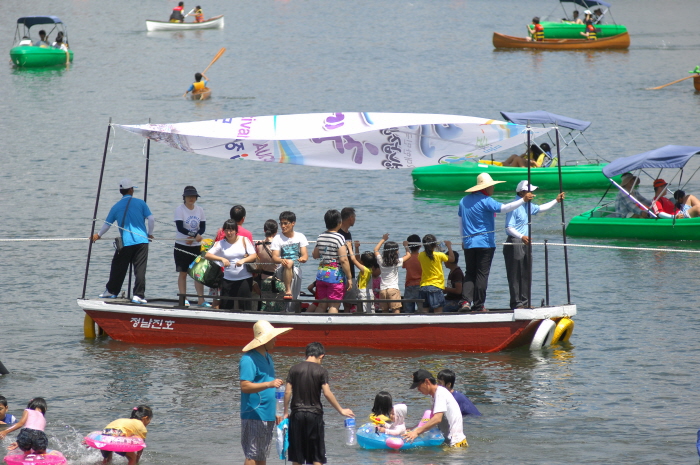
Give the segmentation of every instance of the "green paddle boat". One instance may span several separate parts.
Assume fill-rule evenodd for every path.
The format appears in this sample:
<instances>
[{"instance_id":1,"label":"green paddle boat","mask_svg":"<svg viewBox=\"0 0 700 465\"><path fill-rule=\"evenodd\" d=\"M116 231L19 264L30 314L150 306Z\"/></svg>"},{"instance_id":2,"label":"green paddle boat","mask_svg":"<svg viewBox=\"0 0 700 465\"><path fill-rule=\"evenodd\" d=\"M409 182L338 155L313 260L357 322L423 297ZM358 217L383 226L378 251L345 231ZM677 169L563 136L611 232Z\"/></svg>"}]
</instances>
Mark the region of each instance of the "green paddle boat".
<instances>
[{"instance_id":1,"label":"green paddle boat","mask_svg":"<svg viewBox=\"0 0 700 465\"><path fill-rule=\"evenodd\" d=\"M648 218L623 217L615 211L614 201L601 205L571 219L566 229L566 235L576 237L615 238L674 241L679 240L700 241L700 218L693 209L681 218L662 218L661 216L672 216L664 213L655 214L646 206L633 197L612 177L637 170L646 175L645 169L657 169L674 168L679 170L669 183L673 183L676 178L681 179L684 166L692 156L700 154L700 147L670 145L652 151L615 160L603 168L603 173L619 191L618 196L626 196L635 202L639 208L639 214ZM677 204L678 211L686 210L691 205ZM654 176L648 175L652 179L659 178L662 171L654 171ZM691 202L683 193L679 196ZM604 202L606 192L599 203Z\"/></svg>"},{"instance_id":2,"label":"green paddle boat","mask_svg":"<svg viewBox=\"0 0 700 465\"><path fill-rule=\"evenodd\" d=\"M581 39L585 28L585 24L575 24L576 18L573 12L570 16L564 7L563 3L573 3L582 7L586 11L592 11L592 17L596 30L597 37L600 38L610 37L628 32L627 28L623 25L614 24L601 24L603 17L608 16L609 12L610 4L601 0L559 0L566 16L560 21L547 21L543 20L539 22L544 28L545 39ZM581 15L579 19L584 20L585 15ZM533 25L528 25L530 31ZM573 11L578 13L578 9Z\"/></svg>"},{"instance_id":3,"label":"green paddle boat","mask_svg":"<svg viewBox=\"0 0 700 465\"><path fill-rule=\"evenodd\" d=\"M498 166L502 163L483 159L471 159L458 163L449 163L417 168L411 172L415 189L429 191L462 191L474 185L477 176L481 173L489 173L493 179L506 182L495 185L495 190L511 192L521 180L528 179L528 171L527 167ZM531 182L541 190L559 190L559 172L561 171L563 191L585 189L603 189L609 186L609 181L601 172L607 162L589 159L578 161L565 159L559 167L556 154L547 151L549 144L533 142L533 146L541 153L544 151L542 167L531 167L530 172ZM571 145L578 147L577 140L592 123L542 111L535 111L523 113L500 112L504 119L509 123L525 125L530 124L539 124L545 127L556 125L569 130L567 134L562 134L560 152ZM556 145L552 139L551 145Z\"/></svg>"},{"instance_id":4,"label":"green paddle boat","mask_svg":"<svg viewBox=\"0 0 700 465\"><path fill-rule=\"evenodd\" d=\"M55 16L28 16L18 18L13 46L10 51L11 60L14 66L26 68L47 67L67 64L73 61L73 51L68 48L68 41L67 30L61 20ZM35 40L32 40L30 29L38 25L52 25L42 41L40 34L43 30L35 35ZM55 31L53 42L49 39Z\"/></svg>"}]
</instances>

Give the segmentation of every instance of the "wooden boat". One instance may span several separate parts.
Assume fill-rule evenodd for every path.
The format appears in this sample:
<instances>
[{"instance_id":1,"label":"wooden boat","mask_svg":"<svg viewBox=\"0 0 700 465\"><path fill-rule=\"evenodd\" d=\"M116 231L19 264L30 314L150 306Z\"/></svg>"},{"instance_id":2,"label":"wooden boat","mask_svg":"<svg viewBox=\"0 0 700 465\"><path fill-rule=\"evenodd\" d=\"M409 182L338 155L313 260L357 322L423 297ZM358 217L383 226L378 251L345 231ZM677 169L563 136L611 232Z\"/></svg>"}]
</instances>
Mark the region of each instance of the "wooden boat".
<instances>
[{"instance_id":1,"label":"wooden boat","mask_svg":"<svg viewBox=\"0 0 700 465\"><path fill-rule=\"evenodd\" d=\"M10 57L14 66L26 68L47 67L61 65L65 65L73 60L73 50L66 51L48 46L23 45L32 40L30 28L34 26L39 25L54 25L52 29L47 28L48 32L47 37L51 37L54 31L63 33L64 43L68 44L68 39L67 30L61 20L55 16L27 16L18 19L15 33L14 44L10 51Z\"/></svg>"},{"instance_id":2,"label":"wooden boat","mask_svg":"<svg viewBox=\"0 0 700 465\"><path fill-rule=\"evenodd\" d=\"M509 36L501 33L494 32L493 37L493 44L495 48L521 48L551 50L585 50L608 49L627 49L630 44L630 38L627 32L610 37L600 38L596 40L580 39L548 39L546 38L542 41L531 41L526 38Z\"/></svg>"},{"instance_id":3,"label":"wooden boat","mask_svg":"<svg viewBox=\"0 0 700 465\"><path fill-rule=\"evenodd\" d=\"M540 23L544 28L545 34L545 38L556 39L578 39L582 38L581 33L585 31L585 25L562 22L541 21ZM602 38L615 36L628 32L626 26L614 24L596 24L596 28L597 38Z\"/></svg>"},{"instance_id":4,"label":"wooden boat","mask_svg":"<svg viewBox=\"0 0 700 465\"><path fill-rule=\"evenodd\" d=\"M212 90L210 88L206 87L200 91L195 90L187 94L186 98L189 100L198 101L206 100L210 98Z\"/></svg>"},{"instance_id":5,"label":"wooden boat","mask_svg":"<svg viewBox=\"0 0 700 465\"><path fill-rule=\"evenodd\" d=\"M510 123L524 125L541 125L545 127L557 126L570 131L561 138L561 156L565 162L561 167L562 180L564 191L579 189L590 189L605 188L609 186L609 181L601 172L606 163L595 160L575 161L564 159L566 148L574 142L593 123L543 111L532 111L523 113L501 112L504 120ZM483 158L459 163L447 163L413 169L412 175L413 182L416 189L428 191L463 191L474 184L479 173L488 172L494 179L507 182L495 185L495 190L512 192L518 182L528 178L528 168L498 166L493 164L493 160L487 160ZM543 190L559 190L559 168L553 163L551 167L534 168L530 170L531 182Z\"/></svg>"},{"instance_id":6,"label":"wooden boat","mask_svg":"<svg viewBox=\"0 0 700 465\"><path fill-rule=\"evenodd\" d=\"M456 352L493 352L529 345L548 333L552 320L576 315L576 305L549 305L549 280L545 279L547 304L537 308L478 312L431 314L346 314L239 311L234 312L184 307L184 295L179 296L181 301L149 297L149 303L133 303L127 298L104 299L86 298L91 252L94 244L89 242L82 296L76 301L86 315L84 329L86 337L95 337L95 323L110 337L123 342L143 344L194 344L241 347L249 341L252 327L256 321L263 319L275 325L293 327L294 331L277 340L278 346L303 347L311 341L319 341L333 347L421 352L428 350ZM345 130L354 135L357 127L373 126L376 134L398 143L393 132L386 133L385 128L402 127L400 121L411 125L416 115L397 115L374 113L357 114L357 126L353 126L353 114L325 113L319 114L276 116L270 121L274 136L263 127L267 117L227 119L223 132L219 121L197 122L196 128L183 130L179 123L148 127L148 133L136 132L152 140L159 140L170 147L204 155L215 152L198 152L184 135L207 138L208 148L220 146L229 151L244 142L263 148L267 136L289 151L293 149L299 154L308 154L303 145L291 146L300 137L316 139L334 130L317 122L338 123L338 115L342 116ZM99 183L103 178L111 131L107 132ZM131 133L136 126L117 125ZM150 160L150 144L146 144L146 160ZM170 136L156 134L157 130L169 132ZM99 207L99 193L95 203L95 212ZM240 139L231 138L230 134L239 134ZM91 222L92 235L95 231L95 222ZM210 136L210 129L218 131ZM241 158L229 155L229 159ZM427 121L419 118L417 123Z\"/></svg>"},{"instance_id":7,"label":"wooden boat","mask_svg":"<svg viewBox=\"0 0 700 465\"><path fill-rule=\"evenodd\" d=\"M695 75L693 81L695 90L698 92L700 92L700 75Z\"/></svg>"},{"instance_id":8,"label":"wooden boat","mask_svg":"<svg viewBox=\"0 0 700 465\"><path fill-rule=\"evenodd\" d=\"M182 22L180 23L165 21L146 20L147 31L151 32L154 31L177 31L188 30L211 29L220 29L224 27L224 15L219 15L206 20L202 22Z\"/></svg>"},{"instance_id":9,"label":"wooden boat","mask_svg":"<svg viewBox=\"0 0 700 465\"><path fill-rule=\"evenodd\" d=\"M489 173L493 179L506 182L495 185L495 191L513 191L519 182L528 178L527 168L507 167L468 161L463 163L429 166L414 169L412 173L413 182L416 189L430 191L463 191L472 186L476 183L476 177L481 173ZM609 186L609 181L601 172L606 163L599 164L586 164L566 166L561 167L563 187L564 191L583 189L603 189ZM559 190L559 170L556 166L546 168L534 168L530 170L531 182L542 190Z\"/></svg>"},{"instance_id":10,"label":"wooden boat","mask_svg":"<svg viewBox=\"0 0 700 465\"><path fill-rule=\"evenodd\" d=\"M177 307L173 301L149 299L149 304L133 304L125 299L78 299L78 304L93 321L111 338L123 342L145 344L197 344L217 346L243 346L250 340L253 324L262 318L277 326L290 326L295 330L276 340L278 346L303 347L310 341L319 341L328 346L399 351L421 351L427 349L451 352L493 352L529 345L542 321L550 318L555 319L576 314L576 305L568 305L530 309L494 310L487 312L430 314L326 314L245 312L233 313L211 310L193 310Z\"/></svg>"},{"instance_id":11,"label":"wooden boat","mask_svg":"<svg viewBox=\"0 0 700 465\"><path fill-rule=\"evenodd\" d=\"M566 229L567 235L585 237L616 238L655 240L700 240L700 218L659 218L647 210L650 218L622 218L616 214L612 205L604 205L588 211L571 219ZM637 170L655 169L655 176L660 177L662 169L682 169L691 157L700 154L700 147L671 145L640 154L615 160L603 168L603 174L609 178L616 175ZM617 182L611 179L612 184L618 188L622 194L629 195ZM686 183L691 179L683 179ZM640 208L640 212L646 208Z\"/></svg>"}]
</instances>

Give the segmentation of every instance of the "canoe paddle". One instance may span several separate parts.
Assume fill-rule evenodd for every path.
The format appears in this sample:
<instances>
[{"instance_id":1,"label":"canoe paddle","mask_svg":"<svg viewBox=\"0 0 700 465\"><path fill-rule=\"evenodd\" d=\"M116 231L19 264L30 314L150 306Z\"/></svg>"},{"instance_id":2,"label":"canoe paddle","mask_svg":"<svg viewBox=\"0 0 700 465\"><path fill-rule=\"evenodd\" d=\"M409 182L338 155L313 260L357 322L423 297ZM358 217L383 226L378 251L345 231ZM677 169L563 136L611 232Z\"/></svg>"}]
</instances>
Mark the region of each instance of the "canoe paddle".
<instances>
[{"instance_id":1,"label":"canoe paddle","mask_svg":"<svg viewBox=\"0 0 700 465\"><path fill-rule=\"evenodd\" d=\"M648 90L657 90L688 79L693 78L697 76L700 76L700 66L695 66L697 67L693 70L688 72L692 74L693 75L686 77L682 78L678 80L671 82L661 86L649 88L645 89Z\"/></svg>"},{"instance_id":2,"label":"canoe paddle","mask_svg":"<svg viewBox=\"0 0 700 465\"><path fill-rule=\"evenodd\" d=\"M226 50L225 46L224 48L223 46L211 62L201 74L205 74L208 69L221 57Z\"/></svg>"}]
</instances>

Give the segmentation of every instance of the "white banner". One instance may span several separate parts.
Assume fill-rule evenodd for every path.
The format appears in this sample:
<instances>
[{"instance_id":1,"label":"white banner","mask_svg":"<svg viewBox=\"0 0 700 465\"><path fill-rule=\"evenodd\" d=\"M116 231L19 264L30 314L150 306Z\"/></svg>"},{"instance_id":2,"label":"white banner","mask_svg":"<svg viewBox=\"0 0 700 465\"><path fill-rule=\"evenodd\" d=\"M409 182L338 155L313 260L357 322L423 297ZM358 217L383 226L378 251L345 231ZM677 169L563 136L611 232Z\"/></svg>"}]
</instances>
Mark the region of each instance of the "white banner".
<instances>
[{"instance_id":1,"label":"white banner","mask_svg":"<svg viewBox=\"0 0 700 465\"><path fill-rule=\"evenodd\" d=\"M465 116L429 114L377 113L317 113L220 119L208 121L168 124L114 125L180 150L219 158L240 159L323 167L367 170L409 168L449 163L456 163L509 149L526 142L526 127L501 121ZM553 128L530 128L533 139L542 135Z\"/></svg>"}]
</instances>

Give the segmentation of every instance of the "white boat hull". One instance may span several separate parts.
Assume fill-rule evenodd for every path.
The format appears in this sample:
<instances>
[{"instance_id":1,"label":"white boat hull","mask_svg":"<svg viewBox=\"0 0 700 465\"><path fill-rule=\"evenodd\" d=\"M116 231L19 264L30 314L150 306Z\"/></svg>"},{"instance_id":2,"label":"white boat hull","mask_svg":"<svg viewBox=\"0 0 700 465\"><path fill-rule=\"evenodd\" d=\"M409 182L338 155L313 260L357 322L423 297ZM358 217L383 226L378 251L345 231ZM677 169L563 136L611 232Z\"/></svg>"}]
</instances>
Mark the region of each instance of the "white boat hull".
<instances>
[{"instance_id":1,"label":"white boat hull","mask_svg":"<svg viewBox=\"0 0 700 465\"><path fill-rule=\"evenodd\" d=\"M177 31L188 30L211 29L220 29L224 27L224 16L220 15L199 23L195 22L188 22L178 23L166 21L161 21L147 20L146 24L148 32L159 31Z\"/></svg>"}]
</instances>

